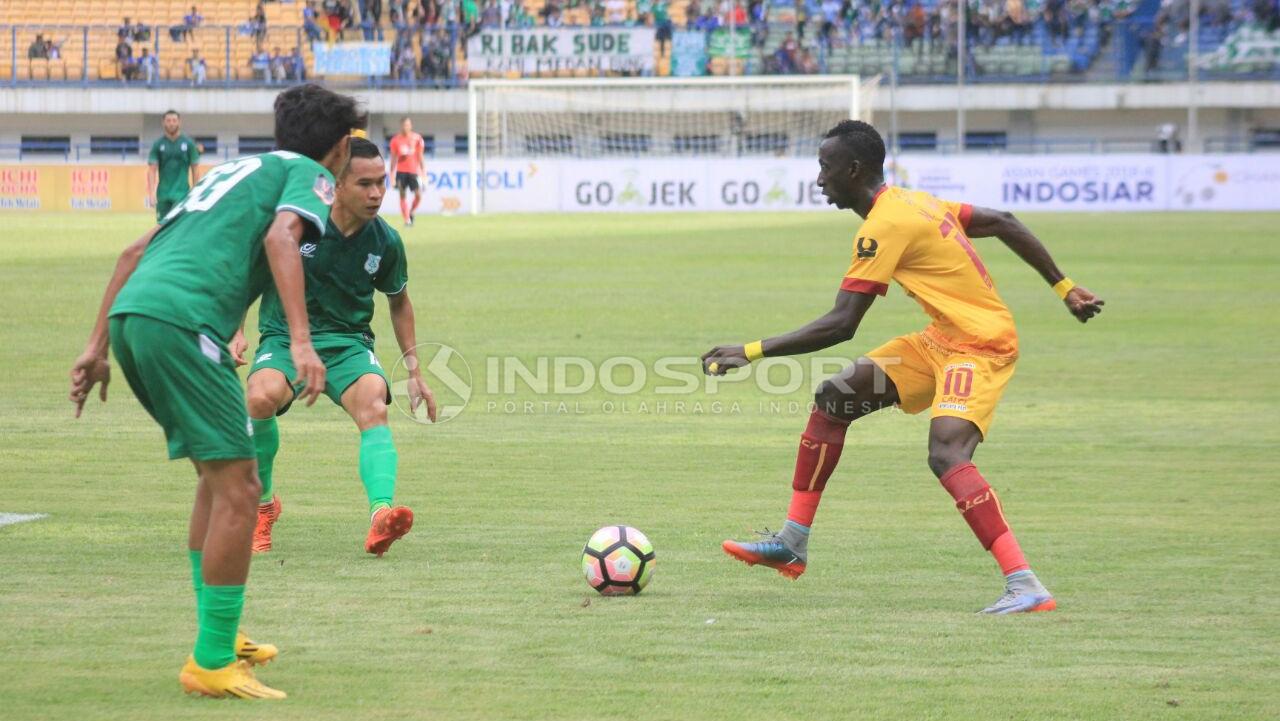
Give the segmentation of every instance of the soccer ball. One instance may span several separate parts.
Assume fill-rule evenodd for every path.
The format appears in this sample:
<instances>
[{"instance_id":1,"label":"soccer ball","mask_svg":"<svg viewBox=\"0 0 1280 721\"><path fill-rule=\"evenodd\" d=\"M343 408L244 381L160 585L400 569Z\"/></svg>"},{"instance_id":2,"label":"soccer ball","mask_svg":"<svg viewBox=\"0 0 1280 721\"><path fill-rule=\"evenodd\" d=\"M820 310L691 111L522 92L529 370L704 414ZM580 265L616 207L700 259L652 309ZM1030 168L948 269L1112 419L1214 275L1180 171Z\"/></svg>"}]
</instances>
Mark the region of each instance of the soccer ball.
<instances>
[{"instance_id":1,"label":"soccer ball","mask_svg":"<svg viewBox=\"0 0 1280 721\"><path fill-rule=\"evenodd\" d=\"M582 570L589 585L603 595L637 595L648 583L652 576L655 560L653 545L643 533L632 527L619 525L602 527L592 535L583 550Z\"/></svg>"}]
</instances>

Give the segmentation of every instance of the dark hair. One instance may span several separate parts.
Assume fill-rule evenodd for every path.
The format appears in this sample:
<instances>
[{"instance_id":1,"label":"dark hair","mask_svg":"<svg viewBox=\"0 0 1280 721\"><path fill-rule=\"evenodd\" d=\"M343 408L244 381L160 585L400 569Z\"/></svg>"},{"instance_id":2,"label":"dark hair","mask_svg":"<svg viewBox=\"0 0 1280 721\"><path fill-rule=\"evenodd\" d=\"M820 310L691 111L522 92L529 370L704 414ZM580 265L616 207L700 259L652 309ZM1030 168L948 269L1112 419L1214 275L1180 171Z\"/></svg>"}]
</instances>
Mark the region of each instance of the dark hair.
<instances>
[{"instance_id":1,"label":"dark hair","mask_svg":"<svg viewBox=\"0 0 1280 721\"><path fill-rule=\"evenodd\" d=\"M852 120L843 120L826 133L825 138L838 138L841 144L851 155L853 159L878 171L883 168L886 152L883 140L873 126L862 121Z\"/></svg>"},{"instance_id":2,"label":"dark hair","mask_svg":"<svg viewBox=\"0 0 1280 721\"><path fill-rule=\"evenodd\" d=\"M171 115L181 118L180 113L174 109L168 109L162 116L162 118Z\"/></svg>"},{"instance_id":3,"label":"dark hair","mask_svg":"<svg viewBox=\"0 0 1280 721\"><path fill-rule=\"evenodd\" d=\"M364 138L356 137L352 137L350 144L350 152L351 158L381 158L380 149L376 144Z\"/></svg>"},{"instance_id":4,"label":"dark hair","mask_svg":"<svg viewBox=\"0 0 1280 721\"><path fill-rule=\"evenodd\" d=\"M315 84L303 84L281 92L274 102L275 124L275 138L277 149L296 152L319 162L338 143L355 129L363 129L367 121L367 114L361 112L354 98L332 92Z\"/></svg>"},{"instance_id":5,"label":"dark hair","mask_svg":"<svg viewBox=\"0 0 1280 721\"><path fill-rule=\"evenodd\" d=\"M402 125L405 121L411 121L411 118L408 116L403 116L400 121Z\"/></svg>"}]
</instances>

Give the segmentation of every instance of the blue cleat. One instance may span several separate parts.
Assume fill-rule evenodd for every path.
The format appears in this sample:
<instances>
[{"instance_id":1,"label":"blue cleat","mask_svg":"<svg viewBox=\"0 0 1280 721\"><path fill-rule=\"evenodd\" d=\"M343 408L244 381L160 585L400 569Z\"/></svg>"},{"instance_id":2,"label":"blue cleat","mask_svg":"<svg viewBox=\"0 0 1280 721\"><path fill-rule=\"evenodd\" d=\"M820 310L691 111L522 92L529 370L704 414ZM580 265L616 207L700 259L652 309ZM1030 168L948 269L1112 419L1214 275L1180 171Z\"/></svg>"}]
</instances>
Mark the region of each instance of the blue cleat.
<instances>
[{"instance_id":1,"label":"blue cleat","mask_svg":"<svg viewBox=\"0 0 1280 721\"><path fill-rule=\"evenodd\" d=\"M786 544L777 533L766 532L760 534L764 538L755 542L743 542L725 539L721 548L729 555L750 565L763 565L775 569L780 574L794 580L805 572L807 562L805 550L796 551Z\"/></svg>"}]
</instances>

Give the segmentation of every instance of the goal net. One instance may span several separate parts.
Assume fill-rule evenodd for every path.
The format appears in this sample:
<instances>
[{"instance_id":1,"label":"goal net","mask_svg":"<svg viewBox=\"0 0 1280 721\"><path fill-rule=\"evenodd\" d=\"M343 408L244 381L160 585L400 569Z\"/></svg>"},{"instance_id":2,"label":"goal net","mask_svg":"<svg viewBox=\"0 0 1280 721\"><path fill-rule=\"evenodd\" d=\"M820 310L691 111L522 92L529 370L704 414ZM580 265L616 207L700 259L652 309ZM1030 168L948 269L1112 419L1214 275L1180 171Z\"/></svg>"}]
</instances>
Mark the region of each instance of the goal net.
<instances>
[{"instance_id":1,"label":"goal net","mask_svg":"<svg viewBox=\"0 0 1280 721\"><path fill-rule=\"evenodd\" d=\"M877 77L868 82L853 76L762 76L756 77L473 80L469 87L468 148L471 179L483 178L487 170L504 161L638 159L687 159L690 163L710 159L765 157L813 157L825 132L844 118L869 119ZM469 207L473 213L486 210L484 182L472 182Z\"/></svg>"}]
</instances>

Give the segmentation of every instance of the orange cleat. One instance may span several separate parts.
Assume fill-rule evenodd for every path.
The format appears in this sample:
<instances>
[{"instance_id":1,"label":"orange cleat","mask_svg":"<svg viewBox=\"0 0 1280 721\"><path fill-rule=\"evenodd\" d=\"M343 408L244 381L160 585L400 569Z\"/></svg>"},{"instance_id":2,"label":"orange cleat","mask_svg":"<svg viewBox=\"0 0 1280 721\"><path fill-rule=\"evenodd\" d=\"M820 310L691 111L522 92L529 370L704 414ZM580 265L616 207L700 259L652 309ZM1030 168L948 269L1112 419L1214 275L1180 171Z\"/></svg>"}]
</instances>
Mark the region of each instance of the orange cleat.
<instances>
[{"instance_id":1,"label":"orange cleat","mask_svg":"<svg viewBox=\"0 0 1280 721\"><path fill-rule=\"evenodd\" d=\"M282 509L282 505L278 496L273 495L271 503L259 505L256 525L253 537L252 553L264 553L272 549L272 539L271 535L273 526L280 516Z\"/></svg>"},{"instance_id":2,"label":"orange cleat","mask_svg":"<svg viewBox=\"0 0 1280 721\"><path fill-rule=\"evenodd\" d=\"M725 539L721 548L729 555L752 566L762 565L775 569L780 574L790 579L795 580L806 571L807 560L790 549L773 533L758 542L743 542Z\"/></svg>"},{"instance_id":3,"label":"orange cleat","mask_svg":"<svg viewBox=\"0 0 1280 721\"><path fill-rule=\"evenodd\" d=\"M388 550L392 543L407 534L412 527L414 518L411 510L403 505L390 508L382 508L374 514L365 545L366 552L380 557Z\"/></svg>"}]
</instances>

